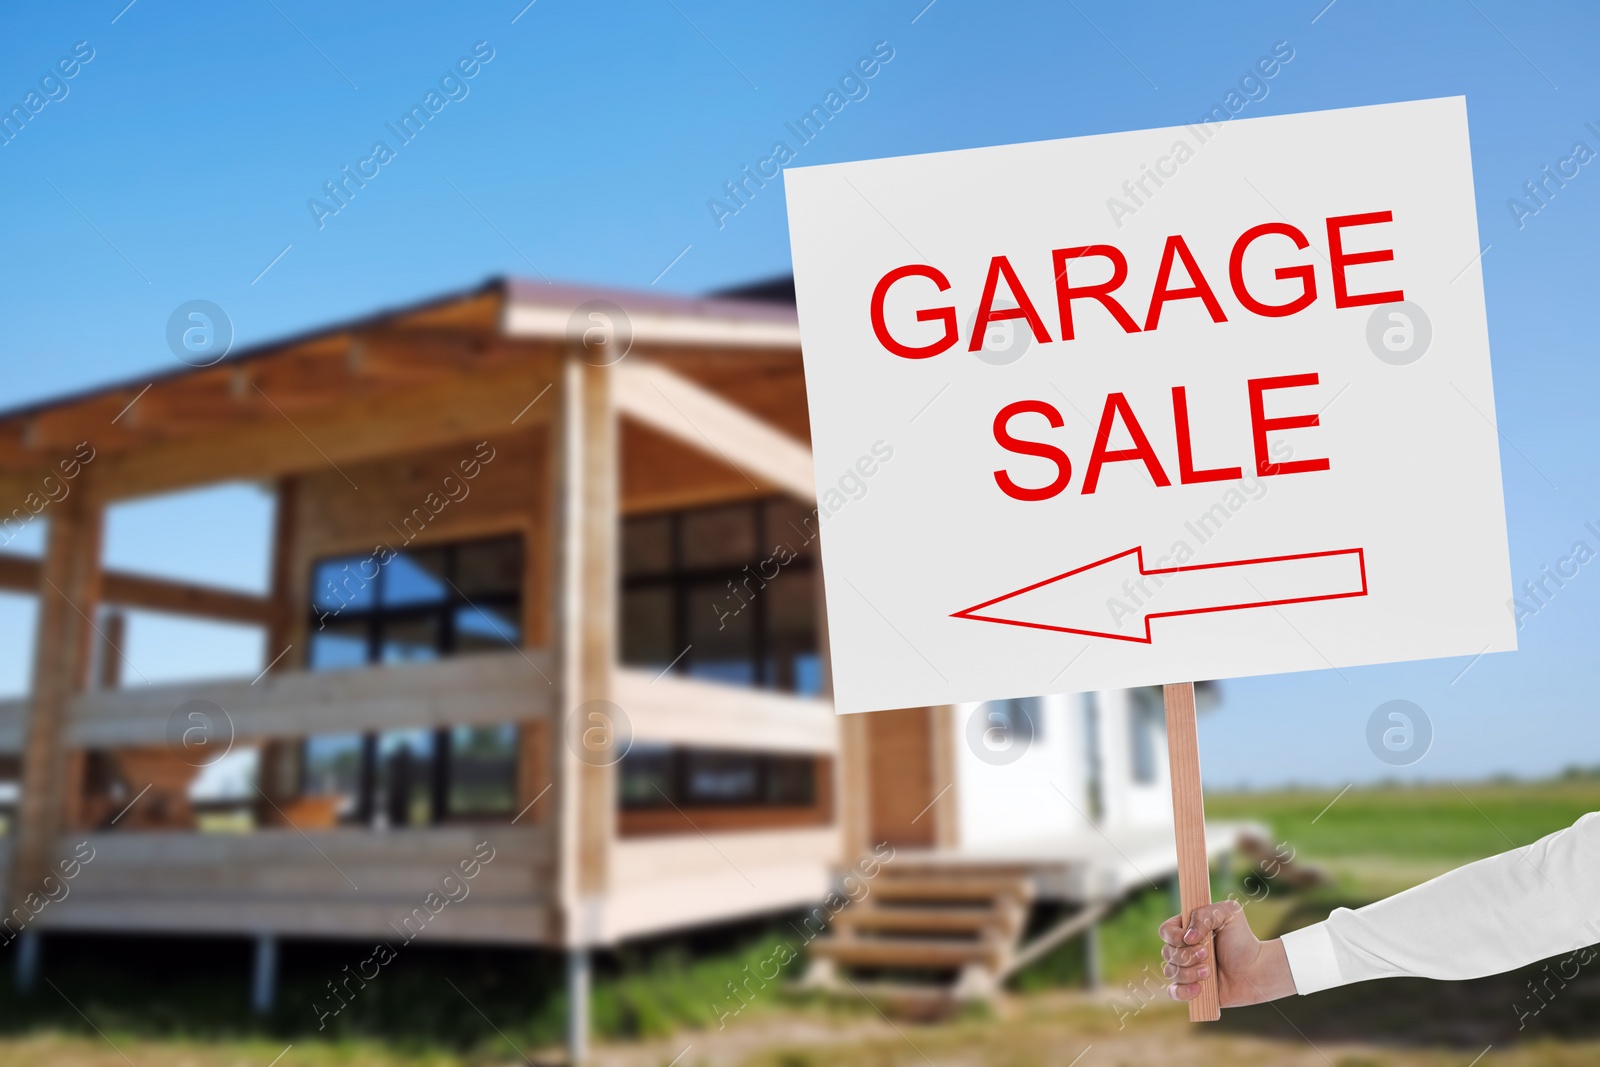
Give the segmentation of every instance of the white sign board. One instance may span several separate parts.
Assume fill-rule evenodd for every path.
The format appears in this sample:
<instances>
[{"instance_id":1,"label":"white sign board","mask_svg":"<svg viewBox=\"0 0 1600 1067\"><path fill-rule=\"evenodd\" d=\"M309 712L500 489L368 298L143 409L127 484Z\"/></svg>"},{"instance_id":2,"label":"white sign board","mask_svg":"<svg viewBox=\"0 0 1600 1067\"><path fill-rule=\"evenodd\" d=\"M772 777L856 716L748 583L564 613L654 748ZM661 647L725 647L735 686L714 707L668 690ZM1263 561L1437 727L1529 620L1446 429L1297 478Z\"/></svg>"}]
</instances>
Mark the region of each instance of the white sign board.
<instances>
[{"instance_id":1,"label":"white sign board","mask_svg":"<svg viewBox=\"0 0 1600 1067\"><path fill-rule=\"evenodd\" d=\"M785 170L818 493L836 706L848 712L1505 651L1516 647L1465 104L1453 98Z\"/></svg>"}]
</instances>

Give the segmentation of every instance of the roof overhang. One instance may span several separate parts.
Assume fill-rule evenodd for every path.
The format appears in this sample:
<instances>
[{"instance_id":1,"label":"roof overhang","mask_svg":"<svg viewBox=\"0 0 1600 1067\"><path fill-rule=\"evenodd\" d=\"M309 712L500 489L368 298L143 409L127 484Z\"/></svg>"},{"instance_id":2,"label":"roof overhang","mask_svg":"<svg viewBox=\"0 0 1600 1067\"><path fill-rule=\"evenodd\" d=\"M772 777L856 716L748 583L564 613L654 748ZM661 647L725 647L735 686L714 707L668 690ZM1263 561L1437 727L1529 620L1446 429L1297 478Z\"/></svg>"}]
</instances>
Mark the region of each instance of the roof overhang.
<instances>
[{"instance_id":1,"label":"roof overhang","mask_svg":"<svg viewBox=\"0 0 1600 1067\"><path fill-rule=\"evenodd\" d=\"M800 338L796 310L778 304L711 298L693 298L512 280L508 282L501 329L507 337L555 340L581 345L584 333L595 323L590 314L602 315L612 307L622 309L633 344L799 349Z\"/></svg>"}]
</instances>

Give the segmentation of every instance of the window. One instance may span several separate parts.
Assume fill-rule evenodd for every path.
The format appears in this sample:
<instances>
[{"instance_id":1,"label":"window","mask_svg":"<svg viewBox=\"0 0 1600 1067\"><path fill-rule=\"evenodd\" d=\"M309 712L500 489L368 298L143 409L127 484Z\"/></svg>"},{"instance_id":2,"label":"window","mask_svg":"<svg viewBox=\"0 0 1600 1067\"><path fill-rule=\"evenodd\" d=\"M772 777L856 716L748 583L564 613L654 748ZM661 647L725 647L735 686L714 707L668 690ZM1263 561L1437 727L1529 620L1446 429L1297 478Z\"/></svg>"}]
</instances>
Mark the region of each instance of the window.
<instances>
[{"instance_id":1,"label":"window","mask_svg":"<svg viewBox=\"0 0 1600 1067\"><path fill-rule=\"evenodd\" d=\"M21 773L21 759L19 755L0 754L0 838L11 834L20 797Z\"/></svg>"},{"instance_id":2,"label":"window","mask_svg":"<svg viewBox=\"0 0 1600 1067\"><path fill-rule=\"evenodd\" d=\"M480 726L460 726L314 736L304 740L300 755L300 795L318 800L328 813L326 823L394 828L417 827L464 819L503 818L514 814L516 806L518 731L513 723Z\"/></svg>"},{"instance_id":3,"label":"window","mask_svg":"<svg viewBox=\"0 0 1600 1067\"><path fill-rule=\"evenodd\" d=\"M619 800L624 810L720 807L811 807L817 800L816 761L811 757L674 746L636 746L620 761Z\"/></svg>"},{"instance_id":4,"label":"window","mask_svg":"<svg viewBox=\"0 0 1600 1067\"><path fill-rule=\"evenodd\" d=\"M814 694L823 688L818 650L814 513L788 499L772 499L625 519L622 531L621 655L627 664L742 685Z\"/></svg>"},{"instance_id":5,"label":"window","mask_svg":"<svg viewBox=\"0 0 1600 1067\"><path fill-rule=\"evenodd\" d=\"M461 726L453 727L448 736L447 812L457 816L512 813L516 803L517 769L517 731L511 724L485 727Z\"/></svg>"},{"instance_id":6,"label":"window","mask_svg":"<svg viewBox=\"0 0 1600 1067\"><path fill-rule=\"evenodd\" d=\"M365 802L369 789L366 738L358 733L313 736L305 740L302 752L300 793L305 796L323 798L331 811L332 821L341 824L366 823L370 817Z\"/></svg>"},{"instance_id":7,"label":"window","mask_svg":"<svg viewBox=\"0 0 1600 1067\"><path fill-rule=\"evenodd\" d=\"M315 670L338 669L381 663L423 662L454 654L516 647L521 640L522 539L511 536L373 555L342 556L317 561L312 574L309 666Z\"/></svg>"},{"instance_id":8,"label":"window","mask_svg":"<svg viewBox=\"0 0 1600 1067\"><path fill-rule=\"evenodd\" d=\"M1162 687L1141 687L1130 691L1130 743L1132 780L1141 784L1157 783L1159 770L1158 749L1164 739L1165 719Z\"/></svg>"},{"instance_id":9,"label":"window","mask_svg":"<svg viewBox=\"0 0 1600 1067\"><path fill-rule=\"evenodd\" d=\"M260 745L245 745L232 749L214 761L201 767L186 789L187 798L198 830L203 833L233 833L246 832L255 828L256 786L260 774L261 750Z\"/></svg>"},{"instance_id":10,"label":"window","mask_svg":"<svg viewBox=\"0 0 1600 1067\"><path fill-rule=\"evenodd\" d=\"M996 748L1004 748L1017 741L1026 746L1042 740L1042 700L1037 698L990 700L983 705L983 720L986 729L985 740Z\"/></svg>"},{"instance_id":11,"label":"window","mask_svg":"<svg viewBox=\"0 0 1600 1067\"><path fill-rule=\"evenodd\" d=\"M436 780L440 762L437 758L435 731L423 729L385 731L377 736L376 795L377 825L392 827L423 826L435 821Z\"/></svg>"}]
</instances>

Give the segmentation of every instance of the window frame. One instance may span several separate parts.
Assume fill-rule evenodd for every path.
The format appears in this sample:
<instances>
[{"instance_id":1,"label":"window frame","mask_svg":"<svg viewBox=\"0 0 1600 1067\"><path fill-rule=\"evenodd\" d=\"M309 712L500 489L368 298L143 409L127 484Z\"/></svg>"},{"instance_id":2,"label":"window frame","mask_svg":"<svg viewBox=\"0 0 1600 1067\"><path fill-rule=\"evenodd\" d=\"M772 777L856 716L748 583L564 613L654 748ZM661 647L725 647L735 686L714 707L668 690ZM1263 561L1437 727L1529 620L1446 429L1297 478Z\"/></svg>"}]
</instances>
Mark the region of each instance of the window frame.
<instances>
[{"instance_id":1,"label":"window frame","mask_svg":"<svg viewBox=\"0 0 1600 1067\"><path fill-rule=\"evenodd\" d=\"M670 647L685 650L663 671L691 677L697 659L690 635L691 589L700 584L736 585L750 572L764 585L776 580L759 574L760 565L775 558L778 541L773 541L769 510L773 505L794 502L780 493L683 509L647 512L623 517L622 522L668 521L668 564L666 570L628 575L625 560L619 562L619 603L625 603L629 592L667 589L670 597ZM755 557L734 563L692 566L684 565L684 522L690 516L737 508L747 509L751 514ZM750 688L803 693L796 683L784 688L778 684L783 672L773 659L769 597L757 595L744 606L753 611L750 658L751 676ZM816 532L811 530L798 550L787 537L781 542L796 552L793 559L779 565L779 573L805 574L815 591L819 570L816 561ZM813 629L813 654L821 657L821 622L818 618ZM644 664L623 659L625 665L660 667L656 663ZM619 628L619 653L626 621Z\"/></svg>"},{"instance_id":2,"label":"window frame","mask_svg":"<svg viewBox=\"0 0 1600 1067\"><path fill-rule=\"evenodd\" d=\"M424 729L431 739L430 755L422 767L428 789L429 821L421 826L388 827L392 829L408 829L467 823L508 822L515 816L523 738L523 724L513 722L453 724ZM451 810L453 731L459 726L478 727L511 727L512 803L503 811L489 809ZM360 754L356 782L355 810L345 826L372 827L386 800L380 781L380 735L394 731L345 731L360 738ZM305 736L299 739L295 791L298 796L328 795L308 792L310 768L309 748L315 737Z\"/></svg>"},{"instance_id":3,"label":"window frame","mask_svg":"<svg viewBox=\"0 0 1600 1067\"><path fill-rule=\"evenodd\" d=\"M384 603L384 592L392 560L378 565L377 573L362 589L371 588L371 606L357 608L342 606L335 613L319 608L318 576L323 565L336 565L342 561L368 559L357 552L336 552L314 559L310 565L307 616L308 636L304 667L312 671L368 668L387 665L383 658L386 631L399 624L421 621L434 623L437 627L433 650L435 660L478 651L461 652L456 617L462 609L506 609L515 620L520 640L506 643L510 648L520 648L527 632L526 578L528 571L528 546L524 533L515 531L407 546L393 553L398 557L411 548L420 553L441 553L445 560L443 578L446 590L439 600L390 605ZM513 590L469 596L459 589L461 550L498 543L516 546L518 563ZM328 621L358 628L364 644L364 659L360 664L316 666L314 654L317 633L325 632Z\"/></svg>"},{"instance_id":4,"label":"window frame","mask_svg":"<svg viewBox=\"0 0 1600 1067\"><path fill-rule=\"evenodd\" d=\"M668 762L667 775L668 789L654 798L636 799L622 795L625 770L619 763L616 803L621 812L643 812L667 810L744 809L762 810L809 809L817 807L822 784L818 759L815 754L736 749L683 745L664 746ZM755 780L752 797L692 798L688 792L689 764L695 756L750 759L754 764ZM804 765L808 773L808 795L802 799L777 801L769 799L774 776L782 763Z\"/></svg>"}]
</instances>

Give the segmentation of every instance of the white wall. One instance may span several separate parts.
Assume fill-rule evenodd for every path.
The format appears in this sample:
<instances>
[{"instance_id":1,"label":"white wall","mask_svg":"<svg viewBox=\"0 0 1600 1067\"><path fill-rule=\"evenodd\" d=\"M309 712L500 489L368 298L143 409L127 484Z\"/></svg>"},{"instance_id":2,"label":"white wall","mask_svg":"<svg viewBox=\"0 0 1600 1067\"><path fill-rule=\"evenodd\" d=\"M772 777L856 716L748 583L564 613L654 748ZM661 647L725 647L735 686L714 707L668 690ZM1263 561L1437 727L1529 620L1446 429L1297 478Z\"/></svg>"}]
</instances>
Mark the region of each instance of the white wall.
<instances>
[{"instance_id":1,"label":"white wall","mask_svg":"<svg viewBox=\"0 0 1600 1067\"><path fill-rule=\"evenodd\" d=\"M1033 742L1016 761L999 766L979 758L969 739L970 722L979 704L958 705L952 720L950 740L955 757L959 836L962 847L982 849L1037 840L1055 835L1085 832L1091 807L1088 791L1087 739L1085 713L1086 698L1080 695L1042 697Z\"/></svg>"},{"instance_id":2,"label":"white wall","mask_svg":"<svg viewBox=\"0 0 1600 1067\"><path fill-rule=\"evenodd\" d=\"M1135 780L1134 728L1137 717L1132 691L1112 690L1093 694L1098 712L1101 759L1102 792L1105 809L1103 822L1108 827L1157 826L1172 824L1170 777L1166 756L1165 728L1159 720L1150 730L1147 739L1154 780L1143 783Z\"/></svg>"},{"instance_id":3,"label":"white wall","mask_svg":"<svg viewBox=\"0 0 1600 1067\"><path fill-rule=\"evenodd\" d=\"M1097 755L1102 828L1169 827L1173 821L1164 721L1147 722L1146 753L1153 780L1138 782L1135 772L1135 724L1140 718L1132 691L1116 690L1087 694L1043 697L1034 741L1015 761L998 765L980 758L973 746L985 747L981 715L976 743L969 732L978 704L959 704L952 719L950 740L955 757L959 841L962 847L981 850L1087 831L1096 805L1091 793L1091 762ZM1099 752L1090 752L1089 713L1094 710ZM1001 735L989 735L989 742L1001 741Z\"/></svg>"}]
</instances>

